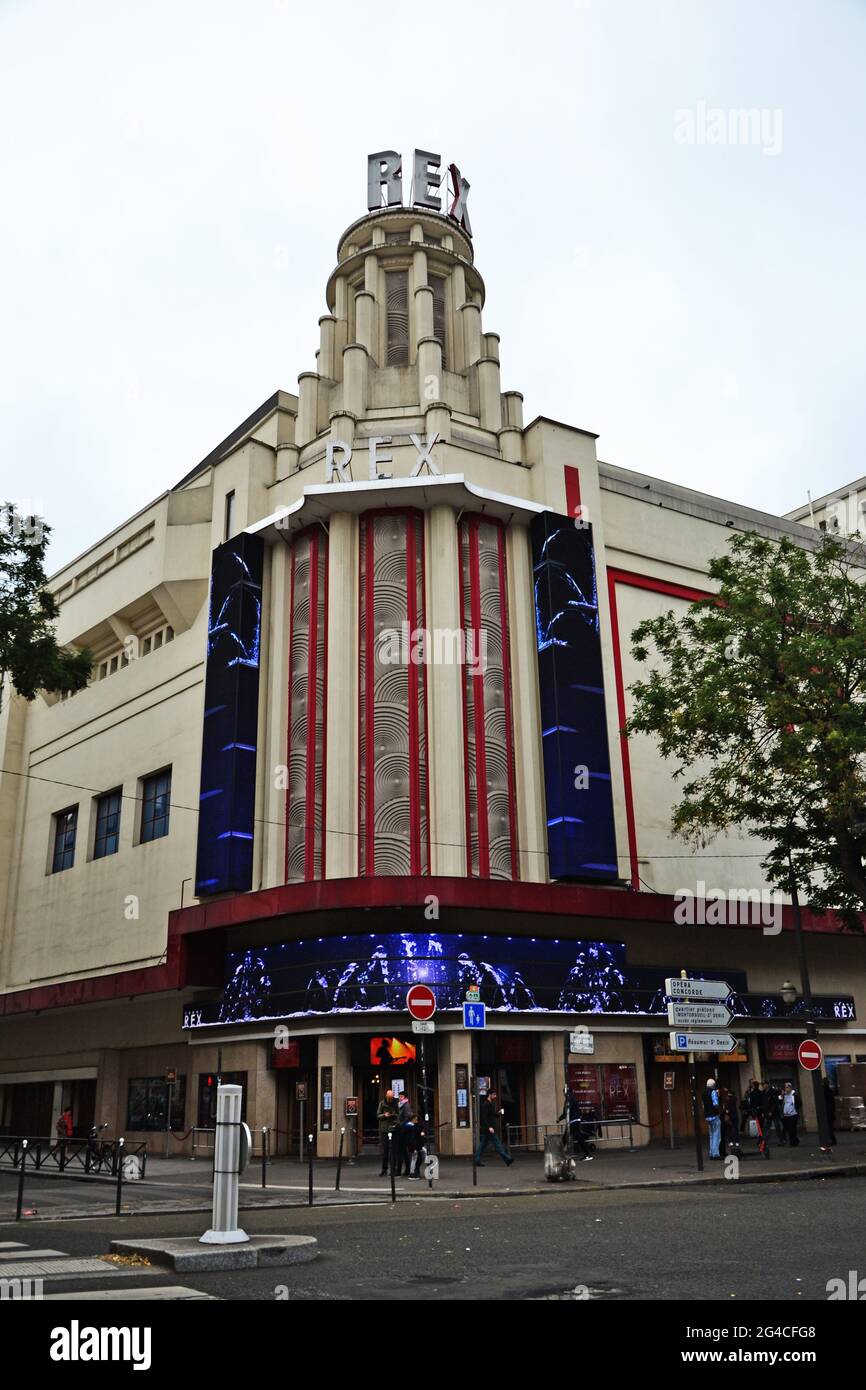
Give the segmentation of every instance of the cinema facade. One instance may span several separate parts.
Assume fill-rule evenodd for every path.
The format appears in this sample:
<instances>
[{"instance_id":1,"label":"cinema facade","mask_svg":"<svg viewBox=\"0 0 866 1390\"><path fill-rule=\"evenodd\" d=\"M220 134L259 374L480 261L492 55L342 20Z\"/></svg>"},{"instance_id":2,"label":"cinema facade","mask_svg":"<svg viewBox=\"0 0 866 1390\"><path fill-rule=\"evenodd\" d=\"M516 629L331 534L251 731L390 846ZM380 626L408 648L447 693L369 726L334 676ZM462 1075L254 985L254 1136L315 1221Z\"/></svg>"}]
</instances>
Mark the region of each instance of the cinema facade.
<instances>
[{"instance_id":1,"label":"cinema facade","mask_svg":"<svg viewBox=\"0 0 866 1390\"><path fill-rule=\"evenodd\" d=\"M303 1126L329 1156L344 1125L364 1147L375 1141L375 1108L387 1084L426 1094L443 1153L470 1151L472 1076L496 1087L514 1137L529 1144L559 1115L566 1078L602 1119L634 1118L635 1143L663 1136L669 1096L676 1131L688 1130L686 1064L668 1048L664 979L677 972L729 981L736 1049L698 1062L740 1091L752 1075L794 1079L803 1006L783 1002L782 982L799 980L790 906L761 916L760 844L744 836L718 839L695 855L668 833L675 787L652 742L621 735L636 674L629 636L641 619L708 595L707 564L738 528L815 544L811 527L600 462L593 433L540 415L525 424L521 392L501 389L499 336L491 330L468 222L467 185L452 166L448 196L439 187L439 158L421 151L406 203L396 154L371 160L369 210L343 233L326 289L315 368L263 403L175 486L53 576L61 641L94 654L91 685L68 699L46 692L29 705L6 687L0 712L0 1124L6 1133L46 1134L66 1102L81 1133L96 1119L124 1135L189 1149L192 1129L210 1125L215 1076L243 1083L247 1121L273 1130L276 1150L292 1151ZM831 916L804 915L821 1038L831 1066L866 1056L864 945ZM419 981L436 993L435 1032L413 1032L404 996ZM487 1005L487 1029L472 1035L461 1026L466 993ZM676 915L684 892L696 898L692 922Z\"/></svg>"}]
</instances>

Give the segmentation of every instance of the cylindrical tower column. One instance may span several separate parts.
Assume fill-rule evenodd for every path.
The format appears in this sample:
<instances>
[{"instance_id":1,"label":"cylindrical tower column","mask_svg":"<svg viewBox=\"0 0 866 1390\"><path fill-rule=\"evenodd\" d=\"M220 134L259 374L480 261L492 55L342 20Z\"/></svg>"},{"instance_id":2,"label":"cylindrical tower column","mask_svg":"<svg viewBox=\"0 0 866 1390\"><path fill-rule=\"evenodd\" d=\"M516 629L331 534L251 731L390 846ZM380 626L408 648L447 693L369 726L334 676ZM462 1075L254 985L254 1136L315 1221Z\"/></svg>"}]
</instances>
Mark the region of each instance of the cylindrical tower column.
<instances>
[{"instance_id":1,"label":"cylindrical tower column","mask_svg":"<svg viewBox=\"0 0 866 1390\"><path fill-rule=\"evenodd\" d=\"M364 347L374 363L377 357L376 342L376 301L374 295L365 289L356 293L355 298L356 330L356 341Z\"/></svg>"},{"instance_id":2,"label":"cylindrical tower column","mask_svg":"<svg viewBox=\"0 0 866 1390\"><path fill-rule=\"evenodd\" d=\"M417 346L417 359L419 390L419 400L422 407L429 401L440 401L442 394L442 352L441 345L437 339L431 336L420 339Z\"/></svg>"},{"instance_id":3,"label":"cylindrical tower column","mask_svg":"<svg viewBox=\"0 0 866 1390\"><path fill-rule=\"evenodd\" d=\"M334 315L324 315L319 318L320 338L320 345L318 357L318 371L319 375L329 379L335 379L335 333L337 321Z\"/></svg>"},{"instance_id":4,"label":"cylindrical tower column","mask_svg":"<svg viewBox=\"0 0 866 1390\"><path fill-rule=\"evenodd\" d=\"M428 525L427 569L428 619L433 649L428 656L429 733L431 874L438 875L464 876L467 862L463 741L458 732L463 728L462 684L464 672L458 641L462 640L461 615L460 565L456 519L452 507L441 505L431 508Z\"/></svg>"},{"instance_id":5,"label":"cylindrical tower column","mask_svg":"<svg viewBox=\"0 0 866 1390\"><path fill-rule=\"evenodd\" d=\"M366 411L368 353L366 347L361 343L348 344L342 353L343 367L343 408L358 417L362 417Z\"/></svg>"},{"instance_id":6,"label":"cylindrical tower column","mask_svg":"<svg viewBox=\"0 0 866 1390\"><path fill-rule=\"evenodd\" d=\"M518 391L510 391L502 393L502 402L505 425L522 429L524 424L523 409L523 394Z\"/></svg>"},{"instance_id":7,"label":"cylindrical tower column","mask_svg":"<svg viewBox=\"0 0 866 1390\"><path fill-rule=\"evenodd\" d=\"M500 452L504 461L511 463L524 463L523 440L523 431L517 427L505 425L498 432L498 436Z\"/></svg>"},{"instance_id":8,"label":"cylindrical tower column","mask_svg":"<svg viewBox=\"0 0 866 1390\"><path fill-rule=\"evenodd\" d=\"M296 428L296 442L301 448L317 436L317 426L319 389L319 374L314 372L307 372L299 374L299 404Z\"/></svg>"},{"instance_id":9,"label":"cylindrical tower column","mask_svg":"<svg viewBox=\"0 0 866 1390\"><path fill-rule=\"evenodd\" d=\"M460 310L463 326L464 349L466 365L470 366L477 362L481 356L481 311L479 306L471 301L467 301L462 304Z\"/></svg>"},{"instance_id":10,"label":"cylindrical tower column","mask_svg":"<svg viewBox=\"0 0 866 1390\"><path fill-rule=\"evenodd\" d=\"M501 397L500 392L500 364L497 358L488 356L480 359L478 363L478 377L481 427L497 433L502 425Z\"/></svg>"}]
</instances>

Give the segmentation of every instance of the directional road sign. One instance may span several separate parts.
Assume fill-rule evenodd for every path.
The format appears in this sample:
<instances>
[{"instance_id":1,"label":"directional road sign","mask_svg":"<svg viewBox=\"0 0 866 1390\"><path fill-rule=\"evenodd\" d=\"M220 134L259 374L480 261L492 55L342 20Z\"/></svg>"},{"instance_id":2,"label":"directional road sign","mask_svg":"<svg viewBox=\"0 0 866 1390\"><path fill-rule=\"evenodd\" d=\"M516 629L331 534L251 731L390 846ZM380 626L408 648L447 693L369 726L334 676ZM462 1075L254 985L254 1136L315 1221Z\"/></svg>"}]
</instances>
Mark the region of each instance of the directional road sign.
<instances>
[{"instance_id":1,"label":"directional road sign","mask_svg":"<svg viewBox=\"0 0 866 1390\"><path fill-rule=\"evenodd\" d=\"M675 977L666 979L665 988L667 995L676 1000L723 1000L729 997L733 991L727 982L721 981L685 979Z\"/></svg>"},{"instance_id":2,"label":"directional road sign","mask_svg":"<svg viewBox=\"0 0 866 1390\"><path fill-rule=\"evenodd\" d=\"M671 1049L675 1051L694 1052L730 1053L734 1050L736 1039L727 1033L702 1033L690 1031L671 1031L669 1036Z\"/></svg>"},{"instance_id":3,"label":"directional road sign","mask_svg":"<svg viewBox=\"0 0 866 1390\"><path fill-rule=\"evenodd\" d=\"M481 1003L463 1003L463 1025L465 1029L484 1029L486 1026L486 1006Z\"/></svg>"},{"instance_id":4,"label":"directional road sign","mask_svg":"<svg viewBox=\"0 0 866 1390\"><path fill-rule=\"evenodd\" d=\"M689 1002L670 1002L667 1007L668 1021L670 1025L681 1028L725 1027L731 1023L733 1016L732 1012L724 1005L689 1001Z\"/></svg>"}]
</instances>

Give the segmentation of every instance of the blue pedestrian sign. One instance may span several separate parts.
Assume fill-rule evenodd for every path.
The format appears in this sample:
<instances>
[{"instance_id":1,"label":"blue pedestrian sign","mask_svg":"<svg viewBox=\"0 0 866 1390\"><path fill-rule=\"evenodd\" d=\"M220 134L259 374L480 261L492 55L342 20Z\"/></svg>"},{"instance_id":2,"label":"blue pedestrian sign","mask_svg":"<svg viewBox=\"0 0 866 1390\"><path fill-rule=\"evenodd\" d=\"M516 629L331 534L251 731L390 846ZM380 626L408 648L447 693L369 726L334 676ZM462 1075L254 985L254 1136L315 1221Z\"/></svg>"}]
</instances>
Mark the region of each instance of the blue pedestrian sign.
<instances>
[{"instance_id":1,"label":"blue pedestrian sign","mask_svg":"<svg viewBox=\"0 0 866 1390\"><path fill-rule=\"evenodd\" d=\"M483 1003L463 1002L463 1025L465 1029L484 1029L486 1025L486 1007Z\"/></svg>"}]
</instances>

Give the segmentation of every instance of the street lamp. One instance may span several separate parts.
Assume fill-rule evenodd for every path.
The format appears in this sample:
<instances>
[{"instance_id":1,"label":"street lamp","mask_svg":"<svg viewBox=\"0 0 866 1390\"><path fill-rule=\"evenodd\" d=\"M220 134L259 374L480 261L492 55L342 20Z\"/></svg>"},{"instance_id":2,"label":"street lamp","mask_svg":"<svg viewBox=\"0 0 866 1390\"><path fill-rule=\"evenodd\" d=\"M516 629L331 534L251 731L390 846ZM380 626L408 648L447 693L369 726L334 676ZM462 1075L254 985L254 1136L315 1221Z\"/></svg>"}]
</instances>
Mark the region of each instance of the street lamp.
<instances>
[{"instance_id":1,"label":"street lamp","mask_svg":"<svg viewBox=\"0 0 866 1390\"><path fill-rule=\"evenodd\" d=\"M791 870L791 892L795 932L798 948L806 1037L817 1042L818 1031L816 1026L800 904L795 877ZM830 1132L821 1081L821 1071L820 1066L811 1072L814 1099L821 1152L832 1152ZM793 1004L799 996L798 989L787 979L782 985L780 993L787 1004Z\"/></svg>"}]
</instances>

